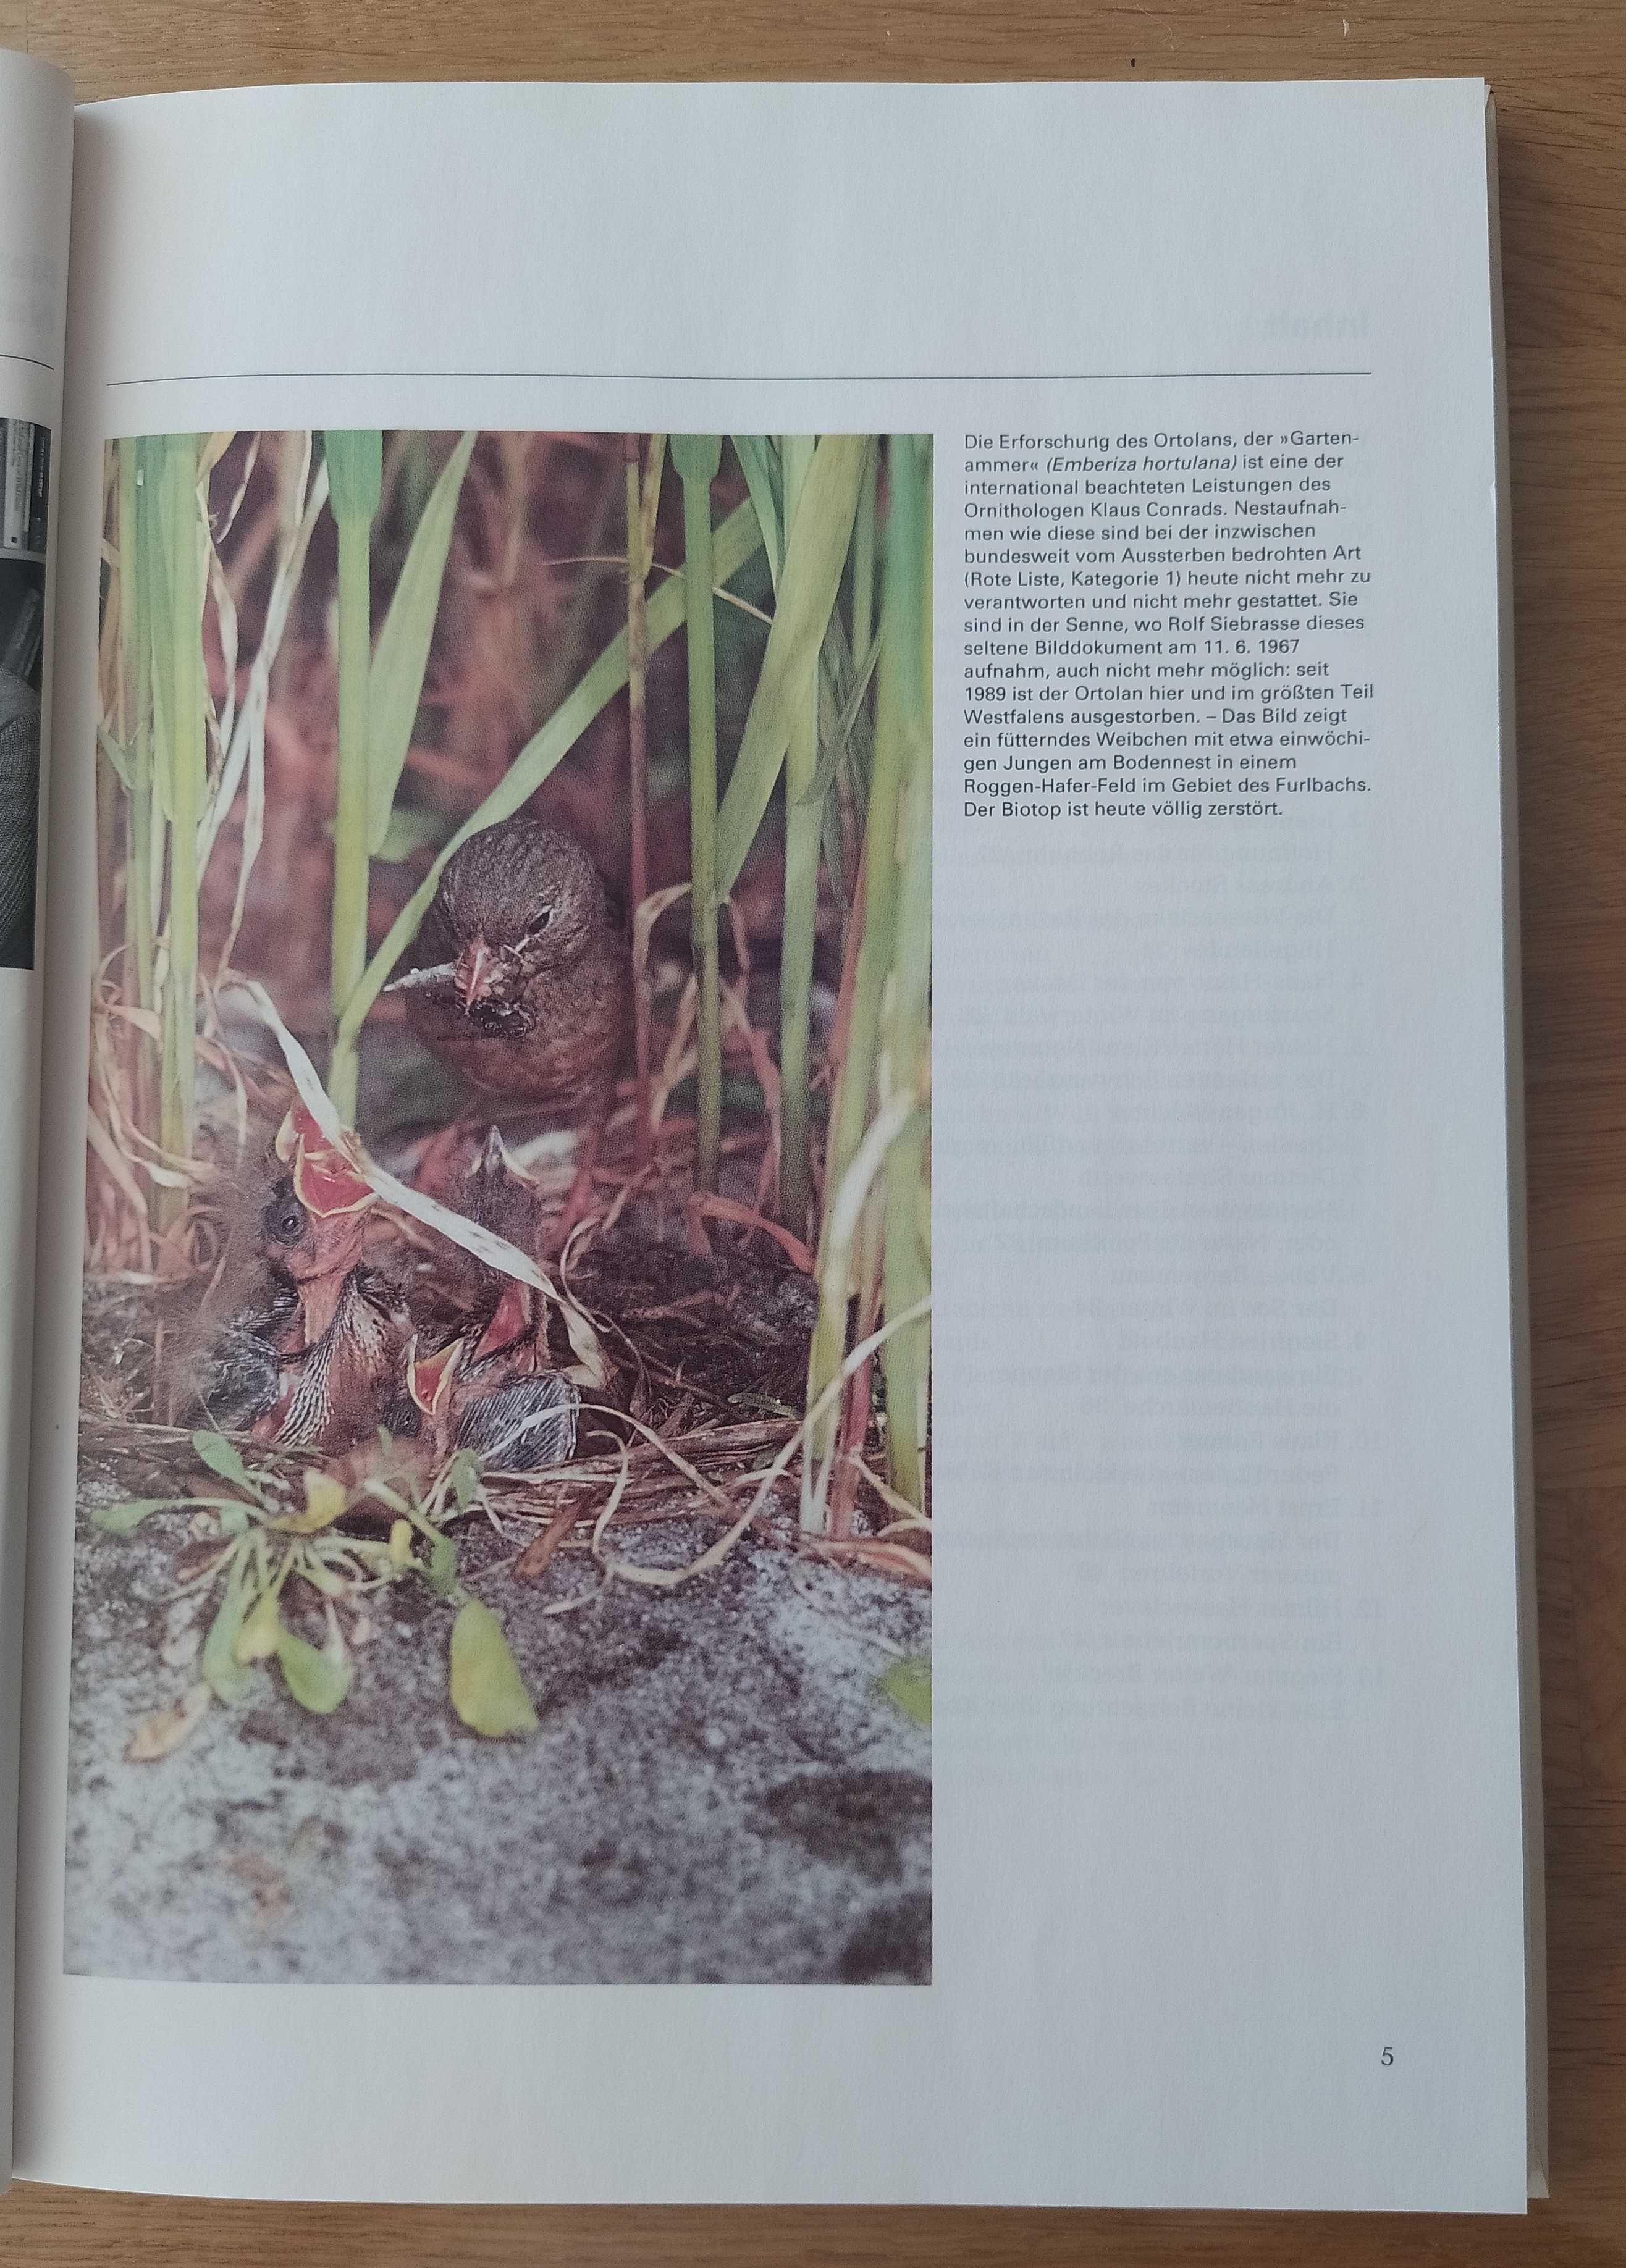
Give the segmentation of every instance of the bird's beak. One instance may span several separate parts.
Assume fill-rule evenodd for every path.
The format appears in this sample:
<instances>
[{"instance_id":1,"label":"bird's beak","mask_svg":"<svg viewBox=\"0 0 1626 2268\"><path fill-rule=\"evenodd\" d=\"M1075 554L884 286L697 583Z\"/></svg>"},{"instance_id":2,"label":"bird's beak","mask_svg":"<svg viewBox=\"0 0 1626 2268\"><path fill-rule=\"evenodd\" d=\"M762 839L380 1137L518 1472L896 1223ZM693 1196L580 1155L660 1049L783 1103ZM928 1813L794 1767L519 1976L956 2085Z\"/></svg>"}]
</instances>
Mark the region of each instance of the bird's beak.
<instances>
[{"instance_id":1,"label":"bird's beak","mask_svg":"<svg viewBox=\"0 0 1626 2268\"><path fill-rule=\"evenodd\" d=\"M282 1163L292 1163L294 1194L307 1211L319 1220L358 1212L376 1201L376 1195L343 1150L329 1142L303 1102L296 1102L286 1115L277 1137L276 1152Z\"/></svg>"},{"instance_id":2,"label":"bird's beak","mask_svg":"<svg viewBox=\"0 0 1626 2268\"><path fill-rule=\"evenodd\" d=\"M490 997L499 961L482 932L477 932L461 947L454 965L454 983L457 996L465 1011Z\"/></svg>"},{"instance_id":3,"label":"bird's beak","mask_svg":"<svg viewBox=\"0 0 1626 2268\"><path fill-rule=\"evenodd\" d=\"M536 1322L535 1293L528 1286L511 1278L506 1281L495 1311L473 1353L477 1362L491 1355L528 1349Z\"/></svg>"},{"instance_id":4,"label":"bird's beak","mask_svg":"<svg viewBox=\"0 0 1626 2268\"><path fill-rule=\"evenodd\" d=\"M501 1183L508 1170L508 1154L499 1130L494 1123L489 1130L475 1170L481 1181L490 1186Z\"/></svg>"},{"instance_id":5,"label":"bird's beak","mask_svg":"<svg viewBox=\"0 0 1626 2268\"><path fill-rule=\"evenodd\" d=\"M425 1416L432 1417L438 1413L447 1395L462 1350L462 1341L455 1338L435 1354L418 1357L416 1336L409 1348L406 1365L409 1390L415 1404Z\"/></svg>"}]
</instances>

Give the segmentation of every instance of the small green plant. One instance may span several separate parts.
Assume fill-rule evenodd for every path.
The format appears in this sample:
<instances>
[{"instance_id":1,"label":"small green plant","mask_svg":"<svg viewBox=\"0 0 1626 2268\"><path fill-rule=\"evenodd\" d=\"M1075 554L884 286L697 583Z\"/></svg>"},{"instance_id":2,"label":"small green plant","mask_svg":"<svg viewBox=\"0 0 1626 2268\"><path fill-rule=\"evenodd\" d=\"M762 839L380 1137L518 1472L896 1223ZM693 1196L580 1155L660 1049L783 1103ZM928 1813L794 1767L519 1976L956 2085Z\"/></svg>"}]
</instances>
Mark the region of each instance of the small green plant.
<instances>
[{"instance_id":1,"label":"small green plant","mask_svg":"<svg viewBox=\"0 0 1626 2268\"><path fill-rule=\"evenodd\" d=\"M108 1534L126 1536L153 1513L184 1512L215 1528L220 1545L175 1595L215 1602L199 1657L202 1682L213 1698L230 1707L250 1696L262 1664L276 1663L290 1697L312 1714L330 1715L346 1698L353 1675L352 1647L366 1629L366 1600L391 1584L416 1580L454 1611L449 1646L449 1697L457 1714L473 1731L492 1738L536 1731L536 1713L496 1616L461 1584L457 1543L448 1528L484 1506L478 1461L465 1450L450 1456L424 1488L392 1464L389 1436L381 1436L381 1470L350 1485L317 1467L305 1472L303 1505L280 1473L250 1470L236 1445L218 1432L199 1431L190 1437L199 1460L228 1492L197 1490L175 1498L129 1499L97 1510L93 1524ZM283 1596L296 1580L322 1598L326 1628L320 1646L291 1629L283 1618ZM340 1521L372 1508L393 1514L387 1537L358 1534ZM202 1712L182 1705L165 1716L184 1736ZM152 1756L179 1742L148 1734Z\"/></svg>"},{"instance_id":2,"label":"small green plant","mask_svg":"<svg viewBox=\"0 0 1626 2268\"><path fill-rule=\"evenodd\" d=\"M929 1654L921 1653L898 1658L875 1682L876 1690L916 1723L930 1729L932 1716L932 1667Z\"/></svg>"}]
</instances>

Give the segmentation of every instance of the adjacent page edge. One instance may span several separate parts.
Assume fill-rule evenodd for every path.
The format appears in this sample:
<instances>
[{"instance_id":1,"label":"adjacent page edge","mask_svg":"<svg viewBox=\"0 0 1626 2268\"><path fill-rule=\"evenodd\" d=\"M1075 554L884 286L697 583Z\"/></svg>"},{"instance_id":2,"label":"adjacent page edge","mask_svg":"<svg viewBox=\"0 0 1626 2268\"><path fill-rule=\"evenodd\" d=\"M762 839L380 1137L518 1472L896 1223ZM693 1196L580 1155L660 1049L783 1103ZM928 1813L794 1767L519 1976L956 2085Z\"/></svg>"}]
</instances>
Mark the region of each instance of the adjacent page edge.
<instances>
[{"instance_id":1,"label":"adjacent page edge","mask_svg":"<svg viewBox=\"0 0 1626 2268\"><path fill-rule=\"evenodd\" d=\"M1548 2191L1546 1917L1528 1273L1521 974L1519 859L1509 443L1496 107L1489 86L1485 99L1490 311L1494 384L1499 640L1498 726L1504 852L1504 1021L1506 1046L1511 1318L1518 1563L1519 1688L1525 1834L1527 2172L1528 2195L1544 2199Z\"/></svg>"},{"instance_id":2,"label":"adjacent page edge","mask_svg":"<svg viewBox=\"0 0 1626 2268\"><path fill-rule=\"evenodd\" d=\"M21 1018L23 1048L6 1065L26 1093L22 1141L0 1169L0 1205L14 1209L20 1226L11 1279L0 1285L4 1301L0 1361L10 1372L9 1423L0 1441L0 2194L10 2189L14 2168L13 2124L16 2096L16 1959L23 1662L34 1334L24 1327L33 1313L45 922L50 790L58 507L61 483L67 244L71 185L73 91L66 74L41 57L5 47L0 57L12 120L20 107L39 123L39 144L25 158L8 149L11 174L6 195L17 201L0 227L13 249L23 244L56 266L57 280L51 340L55 364L37 363L33 417L48 424L55 457L48 483L45 556L40 777L37 799L35 953ZM8 363L36 363L36 356L24 353Z\"/></svg>"}]
</instances>

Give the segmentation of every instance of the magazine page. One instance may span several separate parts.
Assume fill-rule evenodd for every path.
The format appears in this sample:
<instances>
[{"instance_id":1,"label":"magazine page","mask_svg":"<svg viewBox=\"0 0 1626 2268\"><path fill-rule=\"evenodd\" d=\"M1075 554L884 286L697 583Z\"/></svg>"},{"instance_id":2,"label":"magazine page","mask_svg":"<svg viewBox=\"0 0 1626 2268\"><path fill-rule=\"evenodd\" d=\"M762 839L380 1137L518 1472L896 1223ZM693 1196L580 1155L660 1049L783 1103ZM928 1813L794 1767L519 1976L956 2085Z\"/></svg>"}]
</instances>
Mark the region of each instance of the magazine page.
<instances>
[{"instance_id":1,"label":"magazine page","mask_svg":"<svg viewBox=\"0 0 1626 2268\"><path fill-rule=\"evenodd\" d=\"M292 89L93 107L78 122L39 1396L30 1566L17 2151L29 2175L112 2186L312 2197L855 2200L1519 2208L1525 2193L1526 2025L1492 320L1482 87Z\"/></svg>"},{"instance_id":2,"label":"magazine page","mask_svg":"<svg viewBox=\"0 0 1626 2268\"><path fill-rule=\"evenodd\" d=\"M53 451L60 433L72 135L71 90L61 72L0 49L0 2037L11 2039L13 1854L32 1355L41 983L38 971L36 878L46 786L41 755L49 725L48 641L53 616ZM10 2058L0 2092L0 2132L10 2164Z\"/></svg>"}]
</instances>

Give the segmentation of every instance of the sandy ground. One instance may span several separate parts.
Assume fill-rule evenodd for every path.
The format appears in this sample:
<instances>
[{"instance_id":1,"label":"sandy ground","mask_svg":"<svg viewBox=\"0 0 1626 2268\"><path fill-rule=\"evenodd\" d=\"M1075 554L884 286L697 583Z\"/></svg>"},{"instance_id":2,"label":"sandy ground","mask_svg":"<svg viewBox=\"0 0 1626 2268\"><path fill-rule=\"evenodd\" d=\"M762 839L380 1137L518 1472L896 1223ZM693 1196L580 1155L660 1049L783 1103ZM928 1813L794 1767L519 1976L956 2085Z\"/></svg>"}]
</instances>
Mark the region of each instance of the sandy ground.
<instances>
[{"instance_id":1,"label":"sandy ground","mask_svg":"<svg viewBox=\"0 0 1626 2268\"><path fill-rule=\"evenodd\" d=\"M126 1539L93 1532L82 1514L78 1557L67 1869L66 1965L70 1972L168 1979L487 1983L710 1981L927 1983L930 1962L930 1736L876 1688L891 1659L862 1630L913 1653L930 1644L927 1597L883 1579L802 1566L770 1546L740 1547L725 1566L671 1593L615 1584L580 1614L544 1618L538 1594L497 1572L478 1587L500 1614L542 1721L528 1741L485 1742L462 1727L445 1698L449 1614L414 1583L386 1591L349 1698L329 1719L302 1712L269 1669L238 1708L212 1705L185 1746L155 1764L123 1760L134 1719L172 1701L198 1673L162 1658L177 1532L155 1518ZM620 1549L651 1563L688 1559L715 1533L669 1522L625 1532ZM587 1580L580 1563L561 1563L545 1587L549 1599ZM464 1548L465 1572L501 1551L492 1537Z\"/></svg>"}]
</instances>

